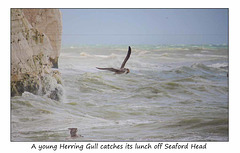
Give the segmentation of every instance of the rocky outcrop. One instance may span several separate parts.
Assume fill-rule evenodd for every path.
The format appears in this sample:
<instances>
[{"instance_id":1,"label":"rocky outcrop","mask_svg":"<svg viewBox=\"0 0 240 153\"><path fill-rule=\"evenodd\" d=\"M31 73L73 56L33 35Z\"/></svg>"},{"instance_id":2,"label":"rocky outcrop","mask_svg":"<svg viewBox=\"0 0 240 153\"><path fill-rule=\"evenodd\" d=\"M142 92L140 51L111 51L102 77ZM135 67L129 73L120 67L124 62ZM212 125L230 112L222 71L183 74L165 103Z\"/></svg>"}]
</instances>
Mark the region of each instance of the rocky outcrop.
<instances>
[{"instance_id":1,"label":"rocky outcrop","mask_svg":"<svg viewBox=\"0 0 240 153\"><path fill-rule=\"evenodd\" d=\"M51 98L56 100L60 100L60 96L63 91L61 84L61 79L60 74L57 70L53 70L52 67L57 67L58 59L60 52L62 27L61 14L58 9L11 9L11 96L20 96L25 91L27 91L36 94L45 95Z\"/></svg>"},{"instance_id":2,"label":"rocky outcrop","mask_svg":"<svg viewBox=\"0 0 240 153\"><path fill-rule=\"evenodd\" d=\"M61 43L62 27L62 20L60 11L57 9L22 9L23 12L26 18L31 25L37 29L38 29L39 32L46 34L50 41L50 43L52 47L52 52L49 54L50 60L53 64L53 67L56 68L58 67L58 58L60 54Z\"/></svg>"}]
</instances>

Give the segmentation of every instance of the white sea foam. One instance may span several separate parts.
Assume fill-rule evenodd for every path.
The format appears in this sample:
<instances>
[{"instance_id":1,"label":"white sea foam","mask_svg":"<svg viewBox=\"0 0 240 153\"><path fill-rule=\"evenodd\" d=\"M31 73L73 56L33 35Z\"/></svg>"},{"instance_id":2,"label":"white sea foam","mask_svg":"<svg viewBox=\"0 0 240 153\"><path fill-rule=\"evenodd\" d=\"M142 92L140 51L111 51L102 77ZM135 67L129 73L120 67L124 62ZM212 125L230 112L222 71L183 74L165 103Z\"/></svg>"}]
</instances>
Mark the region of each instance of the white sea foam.
<instances>
[{"instance_id":1,"label":"white sea foam","mask_svg":"<svg viewBox=\"0 0 240 153\"><path fill-rule=\"evenodd\" d=\"M118 56L119 55L117 55L113 53L109 54L111 55L94 55L95 57L106 58L114 58Z\"/></svg>"},{"instance_id":2,"label":"white sea foam","mask_svg":"<svg viewBox=\"0 0 240 153\"><path fill-rule=\"evenodd\" d=\"M187 54L184 56L189 57L204 57L208 58L206 57L219 58L227 58L227 56L225 55L217 55L203 54Z\"/></svg>"},{"instance_id":3,"label":"white sea foam","mask_svg":"<svg viewBox=\"0 0 240 153\"><path fill-rule=\"evenodd\" d=\"M91 57L93 56L85 52L81 52L80 55L81 56Z\"/></svg>"},{"instance_id":4,"label":"white sea foam","mask_svg":"<svg viewBox=\"0 0 240 153\"><path fill-rule=\"evenodd\" d=\"M203 50L202 49L201 53L209 53L209 51Z\"/></svg>"},{"instance_id":5,"label":"white sea foam","mask_svg":"<svg viewBox=\"0 0 240 153\"><path fill-rule=\"evenodd\" d=\"M217 68L221 68L229 66L228 65L228 63L216 63L208 65L210 67Z\"/></svg>"}]
</instances>

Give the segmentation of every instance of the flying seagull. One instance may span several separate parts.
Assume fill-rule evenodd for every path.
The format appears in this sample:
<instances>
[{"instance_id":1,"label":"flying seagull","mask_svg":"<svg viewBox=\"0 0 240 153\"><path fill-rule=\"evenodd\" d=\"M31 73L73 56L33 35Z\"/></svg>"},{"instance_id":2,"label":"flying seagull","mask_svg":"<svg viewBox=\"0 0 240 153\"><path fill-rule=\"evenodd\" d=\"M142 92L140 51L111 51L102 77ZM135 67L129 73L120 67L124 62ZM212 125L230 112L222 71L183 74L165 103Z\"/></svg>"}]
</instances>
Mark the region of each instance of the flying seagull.
<instances>
[{"instance_id":1,"label":"flying seagull","mask_svg":"<svg viewBox=\"0 0 240 153\"><path fill-rule=\"evenodd\" d=\"M131 54L131 47L129 46L127 55L124 60L122 64L120 69L110 68L103 68L95 67L98 69L102 70L106 70L111 71L116 73L114 74L119 74L126 73L126 74L130 72L131 71L127 68L124 68L125 65L129 58Z\"/></svg>"}]
</instances>

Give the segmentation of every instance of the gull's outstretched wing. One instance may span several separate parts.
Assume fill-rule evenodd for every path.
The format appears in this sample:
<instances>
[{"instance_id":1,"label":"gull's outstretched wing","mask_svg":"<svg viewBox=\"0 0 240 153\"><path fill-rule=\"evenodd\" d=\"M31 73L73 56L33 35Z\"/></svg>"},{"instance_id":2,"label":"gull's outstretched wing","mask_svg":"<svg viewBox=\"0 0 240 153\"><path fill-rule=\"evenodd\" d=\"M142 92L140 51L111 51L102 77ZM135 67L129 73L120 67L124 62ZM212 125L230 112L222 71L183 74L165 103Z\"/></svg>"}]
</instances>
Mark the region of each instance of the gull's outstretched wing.
<instances>
[{"instance_id":1,"label":"gull's outstretched wing","mask_svg":"<svg viewBox=\"0 0 240 153\"><path fill-rule=\"evenodd\" d=\"M103 68L95 67L98 69L102 70L106 70L114 72L118 72L119 70L118 69L110 68Z\"/></svg>"},{"instance_id":2,"label":"gull's outstretched wing","mask_svg":"<svg viewBox=\"0 0 240 153\"><path fill-rule=\"evenodd\" d=\"M121 66L121 68L125 68L124 67L129 58L131 54L131 48L130 45L128 51L127 55L124 60Z\"/></svg>"}]
</instances>

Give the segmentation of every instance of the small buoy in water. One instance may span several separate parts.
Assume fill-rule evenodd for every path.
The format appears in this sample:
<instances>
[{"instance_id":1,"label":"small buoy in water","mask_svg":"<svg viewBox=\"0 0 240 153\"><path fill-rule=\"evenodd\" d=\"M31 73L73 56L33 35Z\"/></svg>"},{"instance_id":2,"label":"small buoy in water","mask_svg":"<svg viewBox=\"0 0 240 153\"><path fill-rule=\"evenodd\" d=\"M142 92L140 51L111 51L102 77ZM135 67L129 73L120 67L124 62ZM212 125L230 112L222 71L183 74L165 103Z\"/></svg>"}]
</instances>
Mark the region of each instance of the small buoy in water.
<instances>
[{"instance_id":1,"label":"small buoy in water","mask_svg":"<svg viewBox=\"0 0 240 153\"><path fill-rule=\"evenodd\" d=\"M77 128L67 128L70 130L70 134L72 138L80 137L84 137L82 136L77 134L77 130L78 132Z\"/></svg>"}]
</instances>

